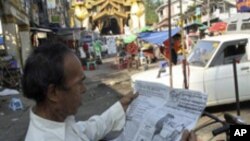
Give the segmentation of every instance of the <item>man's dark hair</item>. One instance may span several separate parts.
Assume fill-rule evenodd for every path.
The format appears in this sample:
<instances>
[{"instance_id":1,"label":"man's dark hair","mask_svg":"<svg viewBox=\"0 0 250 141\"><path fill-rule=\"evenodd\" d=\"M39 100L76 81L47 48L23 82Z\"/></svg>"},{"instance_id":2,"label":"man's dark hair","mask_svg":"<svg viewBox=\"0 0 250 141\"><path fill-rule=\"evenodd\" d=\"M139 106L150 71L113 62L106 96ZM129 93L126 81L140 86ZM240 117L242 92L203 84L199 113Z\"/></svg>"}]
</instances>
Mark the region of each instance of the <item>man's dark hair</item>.
<instances>
[{"instance_id":1,"label":"man's dark hair","mask_svg":"<svg viewBox=\"0 0 250 141\"><path fill-rule=\"evenodd\" d=\"M181 38L181 34L177 33L177 34L173 36L173 39L177 40Z\"/></svg>"},{"instance_id":2,"label":"man's dark hair","mask_svg":"<svg viewBox=\"0 0 250 141\"><path fill-rule=\"evenodd\" d=\"M49 85L52 84L59 87L63 88L65 79L64 76L64 58L66 54L71 53L71 51L68 47L61 43L48 43L43 45L36 48L30 55L26 61L23 73L22 80L22 84L23 92L26 97L34 100L38 103L42 102L45 100L48 88Z\"/></svg>"}]
</instances>

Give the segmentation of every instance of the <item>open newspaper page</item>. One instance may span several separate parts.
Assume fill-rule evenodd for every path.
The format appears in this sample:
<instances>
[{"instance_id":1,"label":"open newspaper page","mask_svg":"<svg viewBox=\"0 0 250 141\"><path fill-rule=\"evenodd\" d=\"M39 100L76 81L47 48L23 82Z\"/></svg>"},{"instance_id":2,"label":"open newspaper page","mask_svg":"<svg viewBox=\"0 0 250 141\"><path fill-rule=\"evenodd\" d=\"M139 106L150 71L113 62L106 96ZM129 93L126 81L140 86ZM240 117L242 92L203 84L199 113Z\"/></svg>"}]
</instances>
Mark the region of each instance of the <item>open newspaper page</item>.
<instances>
[{"instance_id":1,"label":"open newspaper page","mask_svg":"<svg viewBox=\"0 0 250 141\"><path fill-rule=\"evenodd\" d=\"M126 124L123 131L119 137L113 141L176 141L180 140L182 133L184 129L193 129L200 116L204 109L206 105L207 99L207 95L200 92L182 89L172 89L163 84L155 83L140 81L136 81L135 85L135 89L139 94L138 98L132 102L127 112L126 117Z\"/></svg>"}]
</instances>

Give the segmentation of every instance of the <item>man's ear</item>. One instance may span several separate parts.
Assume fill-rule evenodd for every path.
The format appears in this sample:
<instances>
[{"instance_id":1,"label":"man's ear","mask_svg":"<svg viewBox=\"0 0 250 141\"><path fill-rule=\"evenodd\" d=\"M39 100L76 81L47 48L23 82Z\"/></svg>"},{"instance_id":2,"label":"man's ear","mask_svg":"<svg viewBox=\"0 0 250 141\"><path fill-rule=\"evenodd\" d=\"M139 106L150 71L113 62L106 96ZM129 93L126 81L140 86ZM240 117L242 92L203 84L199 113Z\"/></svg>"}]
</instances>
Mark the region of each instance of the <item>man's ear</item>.
<instances>
[{"instance_id":1,"label":"man's ear","mask_svg":"<svg viewBox=\"0 0 250 141\"><path fill-rule=\"evenodd\" d=\"M55 85L54 84L50 84L48 87L47 97L48 99L49 100L53 102L57 102L59 99L59 94L57 90Z\"/></svg>"}]
</instances>

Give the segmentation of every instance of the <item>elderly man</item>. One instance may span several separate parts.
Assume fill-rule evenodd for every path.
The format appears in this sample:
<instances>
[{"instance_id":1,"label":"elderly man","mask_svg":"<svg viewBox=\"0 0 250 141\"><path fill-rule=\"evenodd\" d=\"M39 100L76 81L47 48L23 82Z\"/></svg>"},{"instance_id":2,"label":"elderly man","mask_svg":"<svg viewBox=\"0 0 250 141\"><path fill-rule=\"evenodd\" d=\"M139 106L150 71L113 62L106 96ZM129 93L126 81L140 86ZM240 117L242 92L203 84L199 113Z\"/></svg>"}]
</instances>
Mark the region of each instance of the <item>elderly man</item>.
<instances>
[{"instance_id":1,"label":"elderly man","mask_svg":"<svg viewBox=\"0 0 250 141\"><path fill-rule=\"evenodd\" d=\"M67 47L62 44L49 44L49 45L36 48L32 54L27 59L22 80L23 91L25 96L36 101L36 105L30 110L30 121L25 140L28 141L96 141L103 138L107 134L112 131L118 131L123 128L125 121L125 116L124 112L129 104L136 96L132 94L123 97L120 101L116 103L101 115L91 117L89 120L85 121L76 122L74 116L76 113L78 108L81 104L81 96L86 90L84 83L85 75L82 69L80 61L74 53Z\"/></svg>"},{"instance_id":2,"label":"elderly man","mask_svg":"<svg viewBox=\"0 0 250 141\"><path fill-rule=\"evenodd\" d=\"M81 104L81 96L86 90L84 83L85 75L82 69L80 61L74 53L67 47L60 43L52 44L53 43L36 48L28 58L25 65L22 81L23 91L25 96L36 101L36 105L30 110L30 121L28 130L24 141L97 141L103 138L109 133L113 131L119 131L124 127L125 121L125 112L130 102L138 95L131 94L124 96L120 100L99 116L92 116L89 120L76 122L74 116L76 113L78 108ZM182 141L197 141L188 139L190 134L187 131L183 136Z\"/></svg>"}]
</instances>

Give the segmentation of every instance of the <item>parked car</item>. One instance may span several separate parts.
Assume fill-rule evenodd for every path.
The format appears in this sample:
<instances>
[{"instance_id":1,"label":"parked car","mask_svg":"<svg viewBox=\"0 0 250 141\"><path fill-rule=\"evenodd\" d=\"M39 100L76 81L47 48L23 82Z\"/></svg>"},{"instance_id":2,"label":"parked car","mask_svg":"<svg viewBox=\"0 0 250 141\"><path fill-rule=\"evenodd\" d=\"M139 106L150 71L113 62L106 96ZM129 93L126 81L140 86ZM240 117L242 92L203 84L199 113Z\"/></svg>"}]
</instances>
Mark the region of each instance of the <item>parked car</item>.
<instances>
[{"instance_id":1,"label":"parked car","mask_svg":"<svg viewBox=\"0 0 250 141\"><path fill-rule=\"evenodd\" d=\"M227 35L224 35L212 37L201 40L198 41L190 55L188 57L188 61L189 73L187 78L189 85L189 89L194 90L200 91L208 94L208 100L207 105L210 106L231 103L235 102L235 90L233 69L232 60L236 59L240 61L237 65L237 73L239 92L239 96L241 101L250 100L250 34L231 34ZM157 78L158 73L159 69L155 69L140 73L132 76L132 84L136 81L143 81L159 83L169 86L169 70L170 69L166 68L166 72L161 74L161 78ZM172 70L173 86L175 88L183 88L184 86L183 71L181 63L180 65L173 66Z\"/></svg>"}]
</instances>

